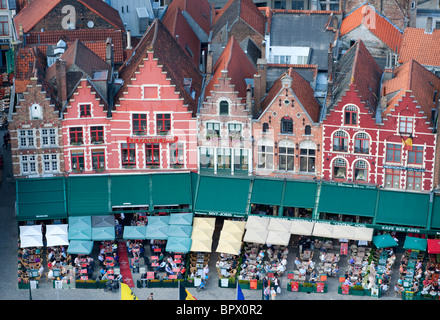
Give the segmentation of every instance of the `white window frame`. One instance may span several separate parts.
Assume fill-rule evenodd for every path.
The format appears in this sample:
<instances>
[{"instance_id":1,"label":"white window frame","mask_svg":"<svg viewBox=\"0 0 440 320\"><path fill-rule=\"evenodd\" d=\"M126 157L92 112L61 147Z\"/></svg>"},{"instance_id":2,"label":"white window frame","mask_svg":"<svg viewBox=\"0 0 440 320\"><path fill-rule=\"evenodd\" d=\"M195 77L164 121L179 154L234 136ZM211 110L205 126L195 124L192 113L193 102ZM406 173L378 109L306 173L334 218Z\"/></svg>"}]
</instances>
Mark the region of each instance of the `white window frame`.
<instances>
[{"instance_id":1,"label":"white window frame","mask_svg":"<svg viewBox=\"0 0 440 320\"><path fill-rule=\"evenodd\" d=\"M21 171L23 175L37 174L37 159L36 155L24 155L20 156L20 165Z\"/></svg>"},{"instance_id":2,"label":"white window frame","mask_svg":"<svg viewBox=\"0 0 440 320\"><path fill-rule=\"evenodd\" d=\"M43 147L54 147L58 146L58 139L57 128L42 128L40 129L41 145ZM47 139L47 143L45 143L45 138ZM53 133L50 131L53 130ZM47 131L47 133L44 132Z\"/></svg>"},{"instance_id":3,"label":"white window frame","mask_svg":"<svg viewBox=\"0 0 440 320\"><path fill-rule=\"evenodd\" d=\"M56 154L43 154L42 157L42 164L43 172L46 173L55 173L59 172L59 168L58 155ZM46 169L46 165L50 166L49 167L49 169Z\"/></svg>"},{"instance_id":4,"label":"white window frame","mask_svg":"<svg viewBox=\"0 0 440 320\"><path fill-rule=\"evenodd\" d=\"M18 130L18 136L19 142L18 144L20 149L29 148L34 148L36 147L35 142L35 131L32 129L22 129Z\"/></svg>"}]
</instances>

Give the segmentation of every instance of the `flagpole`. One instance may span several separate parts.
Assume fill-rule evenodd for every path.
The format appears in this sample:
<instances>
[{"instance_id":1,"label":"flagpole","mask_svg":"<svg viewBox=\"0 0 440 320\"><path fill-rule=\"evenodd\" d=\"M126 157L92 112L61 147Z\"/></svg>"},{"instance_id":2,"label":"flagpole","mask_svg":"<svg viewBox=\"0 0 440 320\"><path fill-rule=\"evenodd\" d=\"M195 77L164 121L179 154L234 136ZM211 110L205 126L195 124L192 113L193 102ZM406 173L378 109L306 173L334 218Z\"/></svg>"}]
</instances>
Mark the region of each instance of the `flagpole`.
<instances>
[{"instance_id":1,"label":"flagpole","mask_svg":"<svg viewBox=\"0 0 440 320\"><path fill-rule=\"evenodd\" d=\"M178 281L178 299L176 300L180 300L180 282L182 281Z\"/></svg>"}]
</instances>

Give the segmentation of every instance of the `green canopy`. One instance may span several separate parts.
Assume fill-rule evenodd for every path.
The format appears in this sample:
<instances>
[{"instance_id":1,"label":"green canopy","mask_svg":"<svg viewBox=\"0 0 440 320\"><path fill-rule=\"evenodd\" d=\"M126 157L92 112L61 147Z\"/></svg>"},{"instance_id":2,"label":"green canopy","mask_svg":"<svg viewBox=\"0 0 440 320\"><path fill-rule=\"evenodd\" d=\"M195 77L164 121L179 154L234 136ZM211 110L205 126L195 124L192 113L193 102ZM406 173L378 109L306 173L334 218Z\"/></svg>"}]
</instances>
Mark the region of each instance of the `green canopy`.
<instances>
[{"instance_id":1,"label":"green canopy","mask_svg":"<svg viewBox=\"0 0 440 320\"><path fill-rule=\"evenodd\" d=\"M115 238L115 228L113 227L98 227L96 228L92 228L92 240L95 241L107 241L114 240Z\"/></svg>"},{"instance_id":2,"label":"green canopy","mask_svg":"<svg viewBox=\"0 0 440 320\"><path fill-rule=\"evenodd\" d=\"M167 226L169 225L170 217L170 216L166 215L168 216L148 216L148 223L149 227L151 225L163 226L165 225Z\"/></svg>"},{"instance_id":3,"label":"green canopy","mask_svg":"<svg viewBox=\"0 0 440 320\"><path fill-rule=\"evenodd\" d=\"M414 237L407 236L405 239L405 240L403 248L407 250L415 250L426 251L427 245L427 239L425 239Z\"/></svg>"},{"instance_id":4,"label":"green canopy","mask_svg":"<svg viewBox=\"0 0 440 320\"><path fill-rule=\"evenodd\" d=\"M146 235L147 227L145 226L125 226L124 228L123 235L123 239L141 240L145 240L146 239Z\"/></svg>"},{"instance_id":5,"label":"green canopy","mask_svg":"<svg viewBox=\"0 0 440 320\"><path fill-rule=\"evenodd\" d=\"M165 251L168 252L186 253L190 251L192 242L192 239L187 237L169 237L167 243Z\"/></svg>"},{"instance_id":6,"label":"green canopy","mask_svg":"<svg viewBox=\"0 0 440 320\"><path fill-rule=\"evenodd\" d=\"M91 253L93 249L93 241L87 241L73 240L69 242L69 245L67 249L67 253L72 254L85 254L87 255Z\"/></svg>"},{"instance_id":7,"label":"green canopy","mask_svg":"<svg viewBox=\"0 0 440 320\"><path fill-rule=\"evenodd\" d=\"M91 240L92 238L92 227L91 216L72 216L74 217L69 217L68 228L68 239L71 240Z\"/></svg>"},{"instance_id":8,"label":"green canopy","mask_svg":"<svg viewBox=\"0 0 440 320\"><path fill-rule=\"evenodd\" d=\"M147 226L146 233L146 239L165 240L169 239L168 238L168 225L166 224L167 225L151 224L153 225L148 224Z\"/></svg>"},{"instance_id":9,"label":"green canopy","mask_svg":"<svg viewBox=\"0 0 440 320\"><path fill-rule=\"evenodd\" d=\"M373 244L378 248L383 248L394 247L398 245L397 243L394 239L390 234L384 234L382 235L378 235L373 237Z\"/></svg>"},{"instance_id":10,"label":"green canopy","mask_svg":"<svg viewBox=\"0 0 440 320\"><path fill-rule=\"evenodd\" d=\"M170 224L168 227L167 232L168 236L171 237L173 236L178 237L191 237L193 227L188 225L174 225Z\"/></svg>"},{"instance_id":11,"label":"green canopy","mask_svg":"<svg viewBox=\"0 0 440 320\"><path fill-rule=\"evenodd\" d=\"M172 225L174 224L179 225L192 225L193 215L193 213L173 213L170 215L169 224Z\"/></svg>"}]
</instances>

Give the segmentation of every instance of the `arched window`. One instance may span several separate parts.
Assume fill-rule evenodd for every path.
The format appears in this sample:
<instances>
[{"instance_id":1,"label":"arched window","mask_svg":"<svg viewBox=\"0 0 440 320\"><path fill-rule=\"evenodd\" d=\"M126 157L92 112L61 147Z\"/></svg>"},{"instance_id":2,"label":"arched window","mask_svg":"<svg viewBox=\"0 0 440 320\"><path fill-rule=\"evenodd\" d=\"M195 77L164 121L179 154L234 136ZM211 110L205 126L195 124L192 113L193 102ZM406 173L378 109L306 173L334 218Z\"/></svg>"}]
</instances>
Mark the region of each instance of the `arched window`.
<instances>
[{"instance_id":1,"label":"arched window","mask_svg":"<svg viewBox=\"0 0 440 320\"><path fill-rule=\"evenodd\" d=\"M222 115L228 115L229 113L229 104L228 102L223 100L223 101L220 102L219 107L219 114Z\"/></svg>"},{"instance_id":2,"label":"arched window","mask_svg":"<svg viewBox=\"0 0 440 320\"><path fill-rule=\"evenodd\" d=\"M300 143L300 167L299 171L301 172L314 173L315 171L316 146L314 142L310 140L305 140Z\"/></svg>"},{"instance_id":3,"label":"arched window","mask_svg":"<svg viewBox=\"0 0 440 320\"><path fill-rule=\"evenodd\" d=\"M356 106L347 106L345 109L344 120L344 124L347 125L357 125L358 110Z\"/></svg>"},{"instance_id":4,"label":"arched window","mask_svg":"<svg viewBox=\"0 0 440 320\"><path fill-rule=\"evenodd\" d=\"M359 160L355 162L354 171L354 175L355 181L366 182L367 182L368 172L368 165L366 161L362 160Z\"/></svg>"},{"instance_id":5,"label":"arched window","mask_svg":"<svg viewBox=\"0 0 440 320\"><path fill-rule=\"evenodd\" d=\"M304 134L307 135L311 135L311 127L310 125L306 125L305 127L305 131Z\"/></svg>"},{"instance_id":6,"label":"arched window","mask_svg":"<svg viewBox=\"0 0 440 320\"><path fill-rule=\"evenodd\" d=\"M338 158L334 160L333 167L333 173L334 179L346 180L346 173L347 165L345 159L339 158Z\"/></svg>"},{"instance_id":7,"label":"arched window","mask_svg":"<svg viewBox=\"0 0 440 320\"><path fill-rule=\"evenodd\" d=\"M342 131L336 131L333 138L333 151L347 152L348 150L348 136L346 132Z\"/></svg>"},{"instance_id":8,"label":"arched window","mask_svg":"<svg viewBox=\"0 0 440 320\"><path fill-rule=\"evenodd\" d=\"M293 132L293 120L289 117L283 117L281 120L281 133L286 134L292 134Z\"/></svg>"},{"instance_id":9,"label":"arched window","mask_svg":"<svg viewBox=\"0 0 440 320\"><path fill-rule=\"evenodd\" d=\"M279 170L284 171L293 171L294 169L294 143L290 140L285 139L287 140L281 140L279 143L279 147L278 151L279 157Z\"/></svg>"},{"instance_id":10,"label":"arched window","mask_svg":"<svg viewBox=\"0 0 440 320\"><path fill-rule=\"evenodd\" d=\"M355 137L355 153L369 154L369 147L370 141L368 135L365 133L357 133Z\"/></svg>"}]
</instances>

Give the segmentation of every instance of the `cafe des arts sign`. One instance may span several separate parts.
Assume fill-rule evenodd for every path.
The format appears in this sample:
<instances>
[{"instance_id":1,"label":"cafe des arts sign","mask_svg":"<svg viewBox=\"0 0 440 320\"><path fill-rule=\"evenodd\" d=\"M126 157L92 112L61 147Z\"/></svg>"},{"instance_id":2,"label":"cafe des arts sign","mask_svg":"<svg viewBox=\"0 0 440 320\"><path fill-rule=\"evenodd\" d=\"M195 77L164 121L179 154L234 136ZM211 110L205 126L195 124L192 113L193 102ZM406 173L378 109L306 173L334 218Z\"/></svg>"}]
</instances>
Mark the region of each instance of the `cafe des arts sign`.
<instances>
[{"instance_id":1,"label":"cafe des arts sign","mask_svg":"<svg viewBox=\"0 0 440 320\"><path fill-rule=\"evenodd\" d=\"M177 136L171 137L173 136L153 136L151 137L127 137L127 143L173 143L177 142L178 138Z\"/></svg>"}]
</instances>

